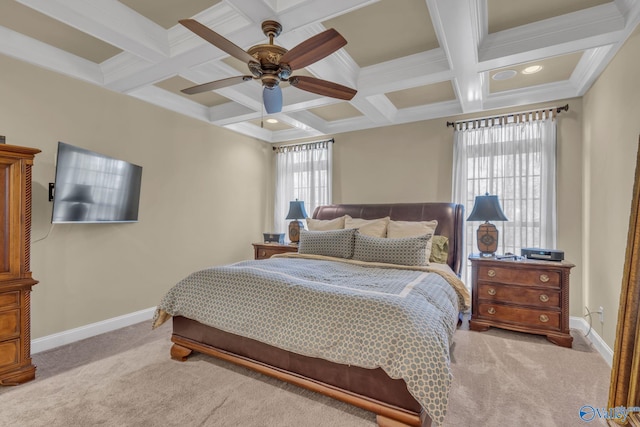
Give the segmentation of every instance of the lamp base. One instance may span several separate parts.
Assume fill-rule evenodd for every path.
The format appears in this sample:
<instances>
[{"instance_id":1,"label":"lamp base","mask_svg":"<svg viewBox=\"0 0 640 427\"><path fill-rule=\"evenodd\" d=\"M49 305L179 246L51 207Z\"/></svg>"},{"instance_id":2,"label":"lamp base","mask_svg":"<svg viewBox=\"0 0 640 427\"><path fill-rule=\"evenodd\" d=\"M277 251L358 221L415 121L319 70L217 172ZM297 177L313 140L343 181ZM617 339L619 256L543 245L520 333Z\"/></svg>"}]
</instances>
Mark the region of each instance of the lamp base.
<instances>
[{"instance_id":1,"label":"lamp base","mask_svg":"<svg viewBox=\"0 0 640 427\"><path fill-rule=\"evenodd\" d=\"M496 227L492 223L486 222L478 227L477 234L477 243L478 249L483 257L493 256L497 250L498 244L498 239L499 233Z\"/></svg>"},{"instance_id":2,"label":"lamp base","mask_svg":"<svg viewBox=\"0 0 640 427\"><path fill-rule=\"evenodd\" d=\"M305 228L304 227L304 223L302 221L298 220L294 220L289 223L289 227L288 231L289 235L289 240L293 243L298 243L299 241L300 230Z\"/></svg>"}]
</instances>

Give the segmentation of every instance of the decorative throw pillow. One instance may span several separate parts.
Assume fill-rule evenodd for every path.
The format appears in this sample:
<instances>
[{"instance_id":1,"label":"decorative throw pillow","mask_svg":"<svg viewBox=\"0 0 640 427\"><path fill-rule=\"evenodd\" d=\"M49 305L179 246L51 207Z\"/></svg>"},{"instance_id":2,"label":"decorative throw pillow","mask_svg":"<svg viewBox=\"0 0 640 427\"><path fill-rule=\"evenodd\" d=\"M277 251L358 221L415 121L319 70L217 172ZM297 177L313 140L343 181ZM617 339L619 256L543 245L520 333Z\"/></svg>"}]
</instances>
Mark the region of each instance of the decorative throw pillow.
<instances>
[{"instance_id":1,"label":"decorative throw pillow","mask_svg":"<svg viewBox=\"0 0 640 427\"><path fill-rule=\"evenodd\" d=\"M308 230L313 231L324 231L344 229L345 227L345 216L344 216L329 220L321 220L309 218L306 219Z\"/></svg>"},{"instance_id":2,"label":"decorative throw pillow","mask_svg":"<svg viewBox=\"0 0 640 427\"><path fill-rule=\"evenodd\" d=\"M310 254L352 259L354 247L355 229L344 229L342 230L316 231L301 230L300 235L298 249L298 253L303 254Z\"/></svg>"},{"instance_id":3,"label":"decorative throw pillow","mask_svg":"<svg viewBox=\"0 0 640 427\"><path fill-rule=\"evenodd\" d=\"M376 237L385 237L387 233L387 225L390 219L391 218L387 217L376 219L368 220L360 218L353 218L349 215L345 215L345 228L354 228L358 229L361 234L369 235Z\"/></svg>"},{"instance_id":4,"label":"decorative throw pillow","mask_svg":"<svg viewBox=\"0 0 640 427\"><path fill-rule=\"evenodd\" d=\"M356 233L353 259L361 261L387 263L400 265L419 266L427 265L426 250L427 243L431 240L431 234L415 237L393 238L382 238L365 235L360 233Z\"/></svg>"},{"instance_id":5,"label":"decorative throw pillow","mask_svg":"<svg viewBox=\"0 0 640 427\"><path fill-rule=\"evenodd\" d=\"M446 264L448 260L449 248L449 241L446 236L438 235L434 235L432 238L432 244L430 258L430 262Z\"/></svg>"},{"instance_id":6,"label":"decorative throw pillow","mask_svg":"<svg viewBox=\"0 0 640 427\"><path fill-rule=\"evenodd\" d=\"M387 237L390 238L411 237L429 234L434 235L438 224L438 220L424 221L395 221L391 220L387 226ZM432 249L432 240L429 240L426 250L426 261L428 263Z\"/></svg>"}]
</instances>

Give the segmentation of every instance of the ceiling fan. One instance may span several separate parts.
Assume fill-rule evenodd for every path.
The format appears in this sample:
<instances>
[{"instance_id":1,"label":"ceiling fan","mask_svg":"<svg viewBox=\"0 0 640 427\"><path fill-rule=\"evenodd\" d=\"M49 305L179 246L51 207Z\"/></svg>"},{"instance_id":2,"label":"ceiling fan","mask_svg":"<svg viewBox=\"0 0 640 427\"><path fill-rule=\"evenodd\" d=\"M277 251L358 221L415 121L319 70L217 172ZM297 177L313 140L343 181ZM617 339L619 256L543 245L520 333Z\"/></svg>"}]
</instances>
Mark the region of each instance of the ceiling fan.
<instances>
[{"instance_id":1,"label":"ceiling fan","mask_svg":"<svg viewBox=\"0 0 640 427\"><path fill-rule=\"evenodd\" d=\"M178 21L184 26L197 35L232 56L246 63L252 75L236 76L194 86L181 91L186 94L196 94L221 88L252 80L261 80L263 88L263 102L268 115L282 111L282 92L279 84L284 81L299 89L321 95L350 101L358 91L336 83L308 76L291 76L293 70L301 69L322 59L346 45L347 41L334 29L329 29L308 39L289 50L274 44L273 40L281 33L282 27L278 22L271 20L263 21L262 26L263 33L269 38L269 43L253 46L245 51L227 39L192 18Z\"/></svg>"}]
</instances>

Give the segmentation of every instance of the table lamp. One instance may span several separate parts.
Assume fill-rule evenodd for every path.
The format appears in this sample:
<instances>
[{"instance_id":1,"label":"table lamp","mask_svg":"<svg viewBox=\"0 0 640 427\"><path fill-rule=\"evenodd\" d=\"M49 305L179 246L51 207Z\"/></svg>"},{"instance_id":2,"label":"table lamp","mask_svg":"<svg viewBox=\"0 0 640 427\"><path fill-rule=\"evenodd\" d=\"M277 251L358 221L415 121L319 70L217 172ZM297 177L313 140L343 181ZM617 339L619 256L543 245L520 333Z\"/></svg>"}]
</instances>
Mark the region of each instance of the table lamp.
<instances>
[{"instance_id":1,"label":"table lamp","mask_svg":"<svg viewBox=\"0 0 640 427\"><path fill-rule=\"evenodd\" d=\"M299 242L300 229L304 229L304 223L299 219L304 219L308 217L304 206L304 202L296 199L295 201L290 201L290 207L286 219L290 219L294 220L290 222L288 230L289 234L289 240L293 243Z\"/></svg>"},{"instance_id":2,"label":"table lamp","mask_svg":"<svg viewBox=\"0 0 640 427\"><path fill-rule=\"evenodd\" d=\"M502 210L497 196L487 193L483 196L476 196L473 209L466 221L486 221L478 227L477 234L477 246L482 256L493 256L497 249L499 232L495 226L488 221L508 221Z\"/></svg>"}]
</instances>

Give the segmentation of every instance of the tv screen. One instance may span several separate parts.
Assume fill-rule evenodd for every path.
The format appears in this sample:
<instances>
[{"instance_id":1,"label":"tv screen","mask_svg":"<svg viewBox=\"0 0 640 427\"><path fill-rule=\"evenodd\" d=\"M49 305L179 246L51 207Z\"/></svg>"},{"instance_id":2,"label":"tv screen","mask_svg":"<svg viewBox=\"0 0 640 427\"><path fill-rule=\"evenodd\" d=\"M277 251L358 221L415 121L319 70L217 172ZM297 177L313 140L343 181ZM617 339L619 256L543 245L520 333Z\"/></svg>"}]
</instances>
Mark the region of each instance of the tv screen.
<instances>
[{"instance_id":1,"label":"tv screen","mask_svg":"<svg viewBox=\"0 0 640 427\"><path fill-rule=\"evenodd\" d=\"M137 222L142 172L142 167L125 161L116 159L59 141L58 146L53 204L52 223L92 223Z\"/></svg>"}]
</instances>

